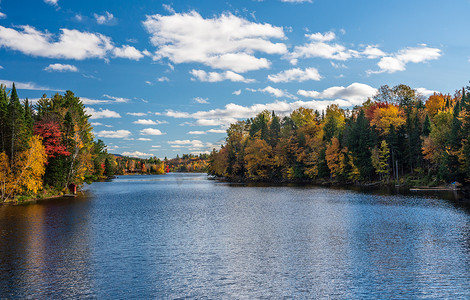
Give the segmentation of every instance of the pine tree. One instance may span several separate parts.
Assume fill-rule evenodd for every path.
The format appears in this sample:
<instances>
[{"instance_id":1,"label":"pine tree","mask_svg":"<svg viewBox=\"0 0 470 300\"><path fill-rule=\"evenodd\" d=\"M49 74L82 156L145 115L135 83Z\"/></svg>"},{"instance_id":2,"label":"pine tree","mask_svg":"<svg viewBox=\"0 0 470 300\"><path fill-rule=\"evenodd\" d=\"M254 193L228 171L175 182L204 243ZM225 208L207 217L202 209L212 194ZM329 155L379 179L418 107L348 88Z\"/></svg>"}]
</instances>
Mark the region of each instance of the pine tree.
<instances>
[{"instance_id":1,"label":"pine tree","mask_svg":"<svg viewBox=\"0 0 470 300\"><path fill-rule=\"evenodd\" d=\"M429 134L431 131L431 124L430 119L428 114L426 114L425 120L423 124L423 126L422 135L426 137L430 135Z\"/></svg>"},{"instance_id":2,"label":"pine tree","mask_svg":"<svg viewBox=\"0 0 470 300\"><path fill-rule=\"evenodd\" d=\"M447 181L463 181L458 155L458 151L462 148L462 123L459 119L459 115L461 110L460 101L457 101L454 107L453 112L453 116L451 126L451 130L450 135L448 139L448 148L449 150L445 160L447 168Z\"/></svg>"},{"instance_id":3,"label":"pine tree","mask_svg":"<svg viewBox=\"0 0 470 300\"><path fill-rule=\"evenodd\" d=\"M360 175L362 179L370 179L372 175L373 171L373 167L371 161L371 148L373 144L372 134L370 128L369 123L367 119L363 110L361 109L357 117L355 122L353 122L349 128L348 132L344 133L347 140L347 147L353 155L355 164L360 171Z\"/></svg>"},{"instance_id":4,"label":"pine tree","mask_svg":"<svg viewBox=\"0 0 470 300\"><path fill-rule=\"evenodd\" d=\"M104 175L108 177L113 176L114 174L113 166L108 158L105 159L104 168Z\"/></svg>"},{"instance_id":5,"label":"pine tree","mask_svg":"<svg viewBox=\"0 0 470 300\"><path fill-rule=\"evenodd\" d=\"M29 139L30 136L32 136L33 132L34 121L33 116L33 111L28 99L26 98L23 105L24 105L24 117L25 133Z\"/></svg>"},{"instance_id":6,"label":"pine tree","mask_svg":"<svg viewBox=\"0 0 470 300\"><path fill-rule=\"evenodd\" d=\"M8 104L8 116L7 120L8 126L7 150L7 154L10 159L12 169L16 168L15 167L15 161L14 159L17 153L25 149L27 142L27 138L25 135L24 110L19 100L16 89L15 85L13 82L11 93L10 100Z\"/></svg>"},{"instance_id":7,"label":"pine tree","mask_svg":"<svg viewBox=\"0 0 470 300\"><path fill-rule=\"evenodd\" d=\"M7 146L6 144L7 140L7 135L8 113L8 100L6 92L6 86L2 84L1 86L0 84L0 153L6 151Z\"/></svg>"},{"instance_id":8,"label":"pine tree","mask_svg":"<svg viewBox=\"0 0 470 300\"><path fill-rule=\"evenodd\" d=\"M277 144L279 140L281 127L280 121L278 116L275 115L274 110L272 113L272 118L271 123L269 129L269 139L271 147L275 147Z\"/></svg>"}]
</instances>

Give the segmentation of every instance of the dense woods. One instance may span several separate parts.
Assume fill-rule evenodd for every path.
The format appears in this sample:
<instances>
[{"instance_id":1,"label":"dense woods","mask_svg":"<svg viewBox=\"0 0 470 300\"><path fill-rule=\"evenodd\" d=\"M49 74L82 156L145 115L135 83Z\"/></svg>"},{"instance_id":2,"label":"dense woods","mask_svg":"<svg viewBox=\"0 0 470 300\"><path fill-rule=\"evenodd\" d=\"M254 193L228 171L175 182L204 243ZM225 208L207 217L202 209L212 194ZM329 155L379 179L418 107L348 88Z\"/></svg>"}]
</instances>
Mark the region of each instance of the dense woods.
<instances>
[{"instance_id":1,"label":"dense woods","mask_svg":"<svg viewBox=\"0 0 470 300\"><path fill-rule=\"evenodd\" d=\"M64 95L56 94L50 98L45 95L33 106L28 100L20 101L14 84L9 92L4 85L0 85L0 201L10 201L39 196L45 197L58 194L66 189L69 184L79 185L86 181L90 181L112 174L112 168L116 163L113 155L108 154L105 145L101 140L95 141L92 132L92 128L88 120L89 116L85 112L83 103L69 90Z\"/></svg>"},{"instance_id":2,"label":"dense woods","mask_svg":"<svg viewBox=\"0 0 470 300\"><path fill-rule=\"evenodd\" d=\"M321 112L306 108L297 109L287 116L278 116L274 112L264 111L253 118L231 124L227 131L226 143L220 150L211 152L209 167L209 174L234 179L261 181L301 181L351 183L365 183L376 182L415 185L433 185L456 182L468 185L470 178L470 98L469 87L456 91L454 95L434 94L427 99L406 85L386 86L381 87L376 95L359 106L349 110L345 110L334 104L327 107L325 111Z\"/></svg>"}]
</instances>

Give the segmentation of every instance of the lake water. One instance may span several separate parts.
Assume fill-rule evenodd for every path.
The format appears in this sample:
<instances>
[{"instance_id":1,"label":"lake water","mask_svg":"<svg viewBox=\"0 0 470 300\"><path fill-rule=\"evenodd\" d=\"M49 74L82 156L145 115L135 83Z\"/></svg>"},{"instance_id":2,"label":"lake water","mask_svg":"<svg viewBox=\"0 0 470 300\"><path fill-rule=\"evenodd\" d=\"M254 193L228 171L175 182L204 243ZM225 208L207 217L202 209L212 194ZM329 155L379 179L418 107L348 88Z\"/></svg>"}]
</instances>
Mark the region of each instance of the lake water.
<instances>
[{"instance_id":1,"label":"lake water","mask_svg":"<svg viewBox=\"0 0 470 300\"><path fill-rule=\"evenodd\" d=\"M245 186L208 180L204 174L177 174L155 176L122 176L109 182L97 182L87 187L87 196L70 199L56 199L28 205L0 207L0 298L56 298L143 299L206 298L213 299L296 298L470 298L470 215L468 207L449 200L419 196L389 195L314 187L284 186Z\"/></svg>"}]
</instances>

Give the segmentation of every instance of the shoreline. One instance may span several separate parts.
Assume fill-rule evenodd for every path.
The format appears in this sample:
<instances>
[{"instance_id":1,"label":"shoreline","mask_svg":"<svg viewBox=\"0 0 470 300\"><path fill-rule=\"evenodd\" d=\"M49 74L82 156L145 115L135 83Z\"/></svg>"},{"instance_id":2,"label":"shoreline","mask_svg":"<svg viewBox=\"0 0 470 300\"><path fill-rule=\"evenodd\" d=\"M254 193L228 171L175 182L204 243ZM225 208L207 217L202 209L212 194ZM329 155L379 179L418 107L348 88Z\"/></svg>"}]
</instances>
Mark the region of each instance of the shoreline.
<instances>
[{"instance_id":1,"label":"shoreline","mask_svg":"<svg viewBox=\"0 0 470 300\"><path fill-rule=\"evenodd\" d=\"M27 199L19 201L18 200L12 201L8 201L0 203L0 206L14 206L32 204L47 200L50 200L60 198L75 198L80 196L84 194L81 191L76 194L66 194L54 195L42 198L35 198Z\"/></svg>"}]
</instances>

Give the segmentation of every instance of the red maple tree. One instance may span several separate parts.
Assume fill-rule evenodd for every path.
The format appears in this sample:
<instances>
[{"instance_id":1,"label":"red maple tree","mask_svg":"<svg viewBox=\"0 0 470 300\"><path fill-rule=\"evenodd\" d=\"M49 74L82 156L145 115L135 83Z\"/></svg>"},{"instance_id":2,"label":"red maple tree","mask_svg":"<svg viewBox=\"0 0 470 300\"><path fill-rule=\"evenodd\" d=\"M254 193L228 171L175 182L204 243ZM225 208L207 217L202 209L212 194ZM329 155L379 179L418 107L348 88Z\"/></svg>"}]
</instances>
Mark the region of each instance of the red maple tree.
<instances>
[{"instance_id":1,"label":"red maple tree","mask_svg":"<svg viewBox=\"0 0 470 300\"><path fill-rule=\"evenodd\" d=\"M69 156L71 153L66 150L66 146L62 144L61 133L60 129L59 124L53 121L45 122L40 121L40 122L35 123L34 128L34 134L43 137L43 143L48 159L53 158L59 155Z\"/></svg>"}]
</instances>

